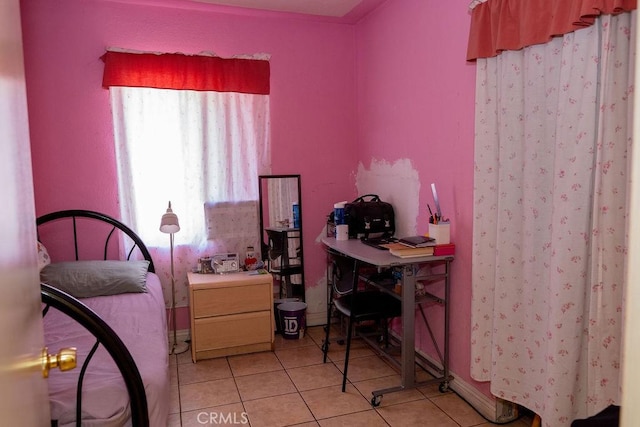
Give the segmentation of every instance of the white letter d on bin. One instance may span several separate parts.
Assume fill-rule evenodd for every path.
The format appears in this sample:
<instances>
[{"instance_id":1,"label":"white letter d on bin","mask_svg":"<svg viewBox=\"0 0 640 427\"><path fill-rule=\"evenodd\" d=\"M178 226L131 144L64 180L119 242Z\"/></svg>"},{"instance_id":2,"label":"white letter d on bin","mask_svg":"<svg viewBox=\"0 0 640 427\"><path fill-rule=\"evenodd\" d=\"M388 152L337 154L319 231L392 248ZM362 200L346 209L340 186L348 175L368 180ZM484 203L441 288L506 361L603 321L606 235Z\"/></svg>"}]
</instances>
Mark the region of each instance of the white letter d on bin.
<instances>
[{"instance_id":1,"label":"white letter d on bin","mask_svg":"<svg viewBox=\"0 0 640 427\"><path fill-rule=\"evenodd\" d=\"M296 332L298 329L298 323L297 318L293 317L284 317L285 328L285 332L292 333Z\"/></svg>"}]
</instances>

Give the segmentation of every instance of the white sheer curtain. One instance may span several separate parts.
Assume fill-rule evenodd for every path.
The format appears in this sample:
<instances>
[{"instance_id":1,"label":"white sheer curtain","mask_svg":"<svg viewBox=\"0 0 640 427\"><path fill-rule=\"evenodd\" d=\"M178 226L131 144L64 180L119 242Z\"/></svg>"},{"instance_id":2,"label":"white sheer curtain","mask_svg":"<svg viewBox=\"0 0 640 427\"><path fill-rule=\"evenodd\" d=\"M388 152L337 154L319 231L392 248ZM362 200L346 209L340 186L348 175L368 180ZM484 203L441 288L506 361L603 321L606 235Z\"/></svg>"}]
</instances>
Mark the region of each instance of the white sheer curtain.
<instances>
[{"instance_id":1,"label":"white sheer curtain","mask_svg":"<svg viewBox=\"0 0 640 427\"><path fill-rule=\"evenodd\" d=\"M159 273L165 287L165 300L170 301L170 275L167 249L169 238L158 231L160 219L170 199L174 213L178 214L181 230L175 236L175 271L178 307L188 305L186 273L194 267L199 257L212 255L218 252L237 251L242 248L225 247L220 241L206 239L208 235L205 214L205 204L256 201L258 197L258 175L268 172L270 147L269 96L242 93L122 87L111 87L110 92L115 133L119 183L119 197L123 221L132 227L150 247L157 266L161 266ZM259 241L257 224L248 224L245 228L254 227L256 236L243 247ZM235 220L252 217L240 214Z\"/></svg>"},{"instance_id":2,"label":"white sheer curtain","mask_svg":"<svg viewBox=\"0 0 640 427\"><path fill-rule=\"evenodd\" d=\"M506 51L494 58L477 60L477 67L472 315L472 377L479 381L491 381L491 393L534 410L546 426L568 426L573 419L593 415L609 405L619 403L624 272L626 260L626 220L628 213L628 152L631 147L632 104L636 11L616 16L604 15L592 26L519 51Z\"/></svg>"}]
</instances>

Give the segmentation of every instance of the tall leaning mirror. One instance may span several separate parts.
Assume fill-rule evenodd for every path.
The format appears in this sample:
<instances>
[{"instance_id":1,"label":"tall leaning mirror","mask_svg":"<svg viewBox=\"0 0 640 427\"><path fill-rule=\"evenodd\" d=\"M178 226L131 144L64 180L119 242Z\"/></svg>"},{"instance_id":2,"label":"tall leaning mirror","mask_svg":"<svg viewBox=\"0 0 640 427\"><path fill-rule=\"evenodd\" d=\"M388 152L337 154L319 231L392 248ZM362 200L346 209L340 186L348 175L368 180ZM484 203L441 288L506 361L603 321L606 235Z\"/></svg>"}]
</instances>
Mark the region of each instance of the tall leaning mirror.
<instances>
[{"instance_id":1,"label":"tall leaning mirror","mask_svg":"<svg viewBox=\"0 0 640 427\"><path fill-rule=\"evenodd\" d=\"M267 269L274 276L274 289L281 298L298 298L304 302L305 297L304 276L303 235L302 230L303 222L300 175L259 175L259 213L261 236L261 255Z\"/></svg>"}]
</instances>

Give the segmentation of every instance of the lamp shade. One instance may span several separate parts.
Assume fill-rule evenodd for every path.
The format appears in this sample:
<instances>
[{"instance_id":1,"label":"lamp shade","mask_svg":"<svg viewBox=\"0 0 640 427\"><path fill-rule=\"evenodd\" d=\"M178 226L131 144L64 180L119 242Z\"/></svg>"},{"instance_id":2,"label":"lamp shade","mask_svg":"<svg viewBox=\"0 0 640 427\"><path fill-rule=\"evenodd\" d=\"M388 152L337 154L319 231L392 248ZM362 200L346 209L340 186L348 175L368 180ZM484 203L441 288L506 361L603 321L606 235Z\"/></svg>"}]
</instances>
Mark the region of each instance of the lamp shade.
<instances>
[{"instance_id":1,"label":"lamp shade","mask_svg":"<svg viewBox=\"0 0 640 427\"><path fill-rule=\"evenodd\" d=\"M161 217L160 231L164 233L171 234L178 232L180 229L178 218L176 214L172 212L170 200L168 206L166 213Z\"/></svg>"}]
</instances>

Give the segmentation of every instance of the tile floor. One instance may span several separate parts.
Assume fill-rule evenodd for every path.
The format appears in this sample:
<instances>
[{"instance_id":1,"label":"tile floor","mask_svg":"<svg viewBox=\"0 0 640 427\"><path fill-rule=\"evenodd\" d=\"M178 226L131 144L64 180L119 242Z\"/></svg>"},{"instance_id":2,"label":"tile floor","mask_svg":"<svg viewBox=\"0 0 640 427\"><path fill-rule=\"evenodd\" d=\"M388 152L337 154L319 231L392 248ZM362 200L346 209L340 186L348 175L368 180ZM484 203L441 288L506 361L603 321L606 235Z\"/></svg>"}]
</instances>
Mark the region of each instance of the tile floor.
<instances>
[{"instance_id":1,"label":"tile floor","mask_svg":"<svg viewBox=\"0 0 640 427\"><path fill-rule=\"evenodd\" d=\"M374 408L370 405L371 391L399 384L399 374L360 340L353 341L349 369L349 380L346 393L341 393L342 371L344 360L344 346L332 342L327 363L323 364L321 346L324 333L322 327L309 328L301 340L287 340L276 334L275 351L205 360L193 364L188 352L171 357L171 389L172 399L168 426L241 425L276 427L274 426L412 426L465 427L494 425L486 420L454 392L439 393L437 383L415 389L383 395L380 407ZM524 417L506 425L512 427L531 426L531 418ZM427 379L429 375L420 370L416 372L419 379Z\"/></svg>"}]
</instances>

